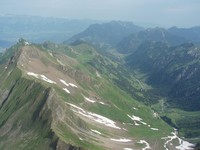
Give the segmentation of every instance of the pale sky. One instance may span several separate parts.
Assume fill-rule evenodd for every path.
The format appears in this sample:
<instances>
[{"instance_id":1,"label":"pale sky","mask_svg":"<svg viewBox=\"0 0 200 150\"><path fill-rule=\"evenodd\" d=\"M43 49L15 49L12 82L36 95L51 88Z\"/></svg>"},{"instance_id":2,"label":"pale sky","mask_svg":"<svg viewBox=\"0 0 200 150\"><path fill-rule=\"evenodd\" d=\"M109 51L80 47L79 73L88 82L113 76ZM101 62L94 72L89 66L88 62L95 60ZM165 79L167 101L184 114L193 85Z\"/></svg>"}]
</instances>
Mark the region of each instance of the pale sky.
<instances>
[{"instance_id":1,"label":"pale sky","mask_svg":"<svg viewBox=\"0 0 200 150\"><path fill-rule=\"evenodd\" d=\"M54 17L58 17L72 19L91 19L107 21L114 20L118 20L131 21L135 23L149 23L157 25L164 27L178 26L179 27L190 27L200 25L200 21L199 17L200 11L200 0L0 0L0 14L30 15L37 16Z\"/></svg>"}]
</instances>

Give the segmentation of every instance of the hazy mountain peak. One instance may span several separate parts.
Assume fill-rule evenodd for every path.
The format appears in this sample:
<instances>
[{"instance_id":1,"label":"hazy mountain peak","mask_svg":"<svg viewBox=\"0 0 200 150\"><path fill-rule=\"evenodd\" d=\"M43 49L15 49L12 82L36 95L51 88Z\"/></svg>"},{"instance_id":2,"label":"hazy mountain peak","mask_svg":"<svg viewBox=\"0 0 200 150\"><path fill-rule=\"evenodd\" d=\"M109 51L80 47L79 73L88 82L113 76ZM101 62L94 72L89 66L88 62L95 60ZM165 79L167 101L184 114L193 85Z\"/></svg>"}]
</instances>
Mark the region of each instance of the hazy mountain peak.
<instances>
[{"instance_id":1,"label":"hazy mountain peak","mask_svg":"<svg viewBox=\"0 0 200 150\"><path fill-rule=\"evenodd\" d=\"M99 24L93 24L89 26L86 30L79 34L75 35L67 41L68 43L81 39L99 47L101 47L105 45L108 46L114 46L123 38L131 33L134 33L139 31L143 29L142 27L137 26L130 22L115 21L111 21L111 22Z\"/></svg>"}]
</instances>

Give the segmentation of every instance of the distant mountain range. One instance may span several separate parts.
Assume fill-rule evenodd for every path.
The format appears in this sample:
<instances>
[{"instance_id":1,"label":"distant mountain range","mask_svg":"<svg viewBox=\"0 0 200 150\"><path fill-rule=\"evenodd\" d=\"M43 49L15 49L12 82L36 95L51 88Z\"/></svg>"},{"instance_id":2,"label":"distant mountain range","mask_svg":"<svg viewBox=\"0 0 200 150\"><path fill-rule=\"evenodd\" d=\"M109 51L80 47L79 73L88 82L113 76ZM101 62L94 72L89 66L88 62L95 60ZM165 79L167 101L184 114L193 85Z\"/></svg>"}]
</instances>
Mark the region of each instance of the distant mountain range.
<instances>
[{"instance_id":1,"label":"distant mountain range","mask_svg":"<svg viewBox=\"0 0 200 150\"><path fill-rule=\"evenodd\" d=\"M144 29L144 28L138 26L133 24L134 23L129 22L115 21L111 21L111 22L99 24L95 24L91 25L84 31L78 34L73 36L68 40L64 43L69 43L73 42L77 40L82 40L97 46L99 47L108 46L114 46L120 42L123 38L127 36L131 33L135 33L140 31Z\"/></svg>"},{"instance_id":2,"label":"distant mountain range","mask_svg":"<svg viewBox=\"0 0 200 150\"><path fill-rule=\"evenodd\" d=\"M65 43L71 43L77 40L81 40L92 44L99 47L116 47L120 53L130 53L136 50L140 44L147 41L162 42L164 42L168 44L173 46L181 44L187 42L192 42L195 44L200 44L200 27L185 28L185 29L174 27L167 29L157 27L155 28L150 28L146 29L142 27L135 25L131 22L111 21L111 22L99 24L94 24L90 25L87 29L80 33L73 36L64 42Z\"/></svg>"},{"instance_id":3,"label":"distant mountain range","mask_svg":"<svg viewBox=\"0 0 200 150\"><path fill-rule=\"evenodd\" d=\"M169 29L160 28L156 27L158 28L154 28L146 29L141 31L130 35L126 37L120 42L118 43L117 48L120 53L129 53L133 52L144 42L150 41L155 42L163 42L169 45L175 46L186 42L191 42L198 45L200 44L200 27L196 27L185 29L178 28L174 27Z\"/></svg>"},{"instance_id":4,"label":"distant mountain range","mask_svg":"<svg viewBox=\"0 0 200 150\"><path fill-rule=\"evenodd\" d=\"M25 38L30 41L39 43L50 40L56 42L63 42L64 40L69 38L75 34L76 34L84 30L91 24L99 22L100 21L90 20L74 20L58 18L30 16L24 16L8 15L2 16L0 16L0 31L1 35L0 40L3 40L11 42L15 42L20 38Z\"/></svg>"},{"instance_id":5,"label":"distant mountain range","mask_svg":"<svg viewBox=\"0 0 200 150\"><path fill-rule=\"evenodd\" d=\"M181 28L173 27L167 30L169 31L169 32L180 37L184 37L188 42L193 42L194 44L198 44L199 46L200 42L200 26L195 26L197 27L187 28Z\"/></svg>"}]
</instances>

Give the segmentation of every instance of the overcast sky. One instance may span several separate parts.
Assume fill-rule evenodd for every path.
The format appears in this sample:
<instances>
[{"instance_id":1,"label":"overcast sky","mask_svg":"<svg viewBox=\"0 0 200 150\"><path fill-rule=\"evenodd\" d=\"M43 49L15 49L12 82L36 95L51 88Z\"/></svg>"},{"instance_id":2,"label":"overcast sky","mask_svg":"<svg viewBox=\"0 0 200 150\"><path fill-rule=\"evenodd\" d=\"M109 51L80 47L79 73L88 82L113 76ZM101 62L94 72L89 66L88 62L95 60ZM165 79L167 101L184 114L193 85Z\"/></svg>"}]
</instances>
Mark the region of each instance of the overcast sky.
<instances>
[{"instance_id":1,"label":"overcast sky","mask_svg":"<svg viewBox=\"0 0 200 150\"><path fill-rule=\"evenodd\" d=\"M188 27L200 25L200 21L199 17L200 11L200 0L0 0L0 13L3 14L28 15L45 16L49 16L66 18L71 19L91 19L108 21L111 20L122 20L131 21L135 23L148 23L157 25L165 27L175 26L182 27Z\"/></svg>"}]
</instances>

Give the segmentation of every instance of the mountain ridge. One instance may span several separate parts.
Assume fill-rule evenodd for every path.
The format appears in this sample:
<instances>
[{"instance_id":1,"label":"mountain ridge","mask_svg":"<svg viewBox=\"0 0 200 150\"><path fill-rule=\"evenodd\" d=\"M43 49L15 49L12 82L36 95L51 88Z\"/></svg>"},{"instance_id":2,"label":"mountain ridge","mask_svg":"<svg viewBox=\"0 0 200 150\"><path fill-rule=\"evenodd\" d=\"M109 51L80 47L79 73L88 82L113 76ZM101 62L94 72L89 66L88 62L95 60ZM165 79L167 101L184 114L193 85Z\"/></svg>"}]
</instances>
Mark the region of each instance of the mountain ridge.
<instances>
[{"instance_id":1,"label":"mountain ridge","mask_svg":"<svg viewBox=\"0 0 200 150\"><path fill-rule=\"evenodd\" d=\"M15 92L13 95L17 92L20 97L10 97L5 101L0 110L0 115L4 117L4 125L9 123L5 116L5 110L10 106L15 106L8 109L26 116L21 120L19 115L15 116L11 113L8 117L10 120L15 122L19 125L28 123L32 125L33 138L27 138L26 142L21 139L26 138L25 134L31 131L27 126L18 142L6 145L11 134L16 138L14 125L9 132L0 137L2 143L2 148L8 149L13 146L19 149L25 149L30 145L25 143L37 143L34 147L46 149L50 147L53 149L60 147L60 149L73 149L74 144L78 150L81 146L84 149L116 149L133 148L140 149L147 146L144 144L139 144L143 141L153 147L157 147L164 150L164 145L168 145L167 141L172 130L169 126L158 117L153 116L154 112L151 109L136 101L123 91L116 86L104 75L100 71L93 68L88 63L94 60L98 56L100 62L104 58L105 63L117 65L115 62L103 57L92 47L86 44L71 46L52 44L39 45L33 44L21 39L19 44L8 50L5 59L11 63L1 63L1 71L0 78L4 78L0 87L0 94L3 94L9 87L13 87L9 93ZM35 138L38 132L43 133L38 143ZM16 65L18 66L18 75L11 69L15 69ZM13 55L13 52L17 52L16 49L20 51L19 55ZM17 105L10 105L17 99ZM56 145L56 141L59 137L58 146ZM160 139L166 136L166 140ZM47 140L44 144L40 142ZM29 109L28 113L23 112ZM8 87L6 81L10 83ZM36 95L29 99L31 95ZM1 127L1 131L6 127ZM17 128L20 132L22 128ZM54 51L49 50L51 47ZM62 53L69 54L66 56ZM56 134L54 135L51 131L51 130ZM24 84L17 84L18 82ZM32 107L27 107L31 105L32 103ZM39 95L33 93L38 93Z\"/></svg>"}]
</instances>

